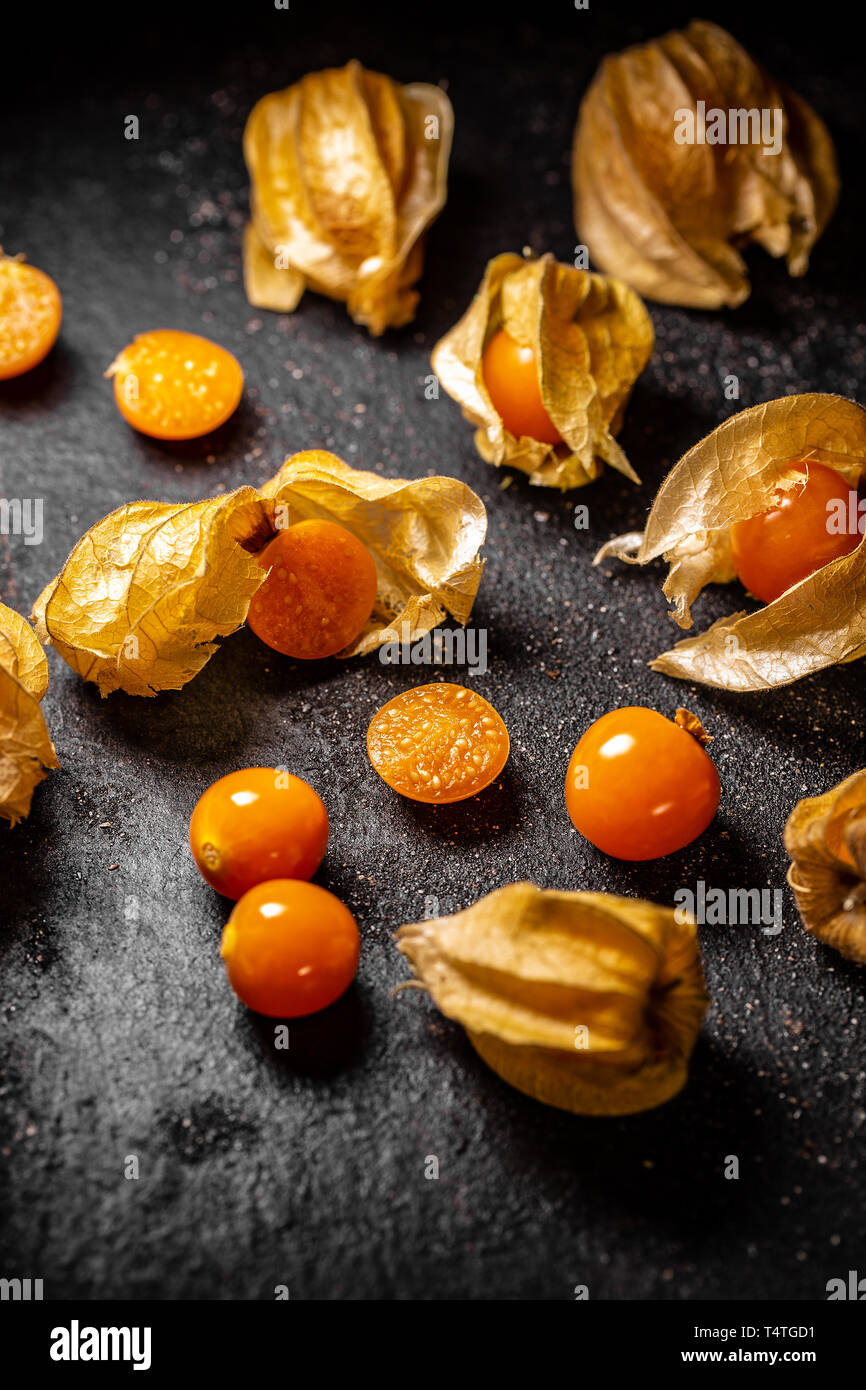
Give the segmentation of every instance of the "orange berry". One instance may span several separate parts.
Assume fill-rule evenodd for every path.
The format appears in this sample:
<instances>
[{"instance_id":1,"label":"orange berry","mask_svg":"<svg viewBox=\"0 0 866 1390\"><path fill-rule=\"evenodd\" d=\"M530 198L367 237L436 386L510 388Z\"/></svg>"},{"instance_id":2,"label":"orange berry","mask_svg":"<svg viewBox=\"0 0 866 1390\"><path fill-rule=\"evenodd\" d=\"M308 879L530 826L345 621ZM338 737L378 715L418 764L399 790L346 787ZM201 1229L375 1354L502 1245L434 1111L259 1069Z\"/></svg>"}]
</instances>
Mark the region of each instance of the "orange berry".
<instances>
[{"instance_id":1,"label":"orange berry","mask_svg":"<svg viewBox=\"0 0 866 1390\"><path fill-rule=\"evenodd\" d=\"M248 891L236 905L224 929L220 950L233 991L247 1007L268 1017L295 1018L315 1013L333 1003L348 987L356 974L360 951L359 931L351 913L335 896L319 886L295 879L281 879L259 884Z\"/></svg>"},{"instance_id":2,"label":"orange berry","mask_svg":"<svg viewBox=\"0 0 866 1390\"><path fill-rule=\"evenodd\" d=\"M235 771L217 780L204 792L192 812L189 833L192 854L203 877L217 892L236 900L254 886L275 877L309 879L320 864L326 850L330 824L325 805L306 781L278 769L258 767Z\"/></svg>"},{"instance_id":3,"label":"orange berry","mask_svg":"<svg viewBox=\"0 0 866 1390\"><path fill-rule=\"evenodd\" d=\"M444 804L462 800L480 793L501 774L509 754L509 736L504 722L494 708L481 695L455 684L439 682L413 688L387 702L376 714L368 727L367 746L371 764L390 788L415 801Z\"/></svg>"},{"instance_id":4,"label":"orange berry","mask_svg":"<svg viewBox=\"0 0 866 1390\"><path fill-rule=\"evenodd\" d=\"M271 572L253 597L246 621L264 643L285 655L303 660L322 659L343 650L361 633L374 607L378 585L376 566L370 551L348 529L327 520L305 520L280 532L262 551L258 561Z\"/></svg>"},{"instance_id":5,"label":"orange berry","mask_svg":"<svg viewBox=\"0 0 866 1390\"><path fill-rule=\"evenodd\" d=\"M565 797L568 813L577 830L604 853L623 860L640 861L671 855L698 837L714 818L721 795L717 769L699 741L683 728L653 710L642 707L624 707L596 719L577 744L571 758L565 782Z\"/></svg>"},{"instance_id":6,"label":"orange berry","mask_svg":"<svg viewBox=\"0 0 866 1390\"><path fill-rule=\"evenodd\" d=\"M543 402L535 352L531 347L522 347L502 328L490 340L483 353L482 370L485 384L492 403L509 433L518 438L525 436L544 443L556 444L561 442L562 437L550 417Z\"/></svg>"},{"instance_id":7,"label":"orange berry","mask_svg":"<svg viewBox=\"0 0 866 1390\"><path fill-rule=\"evenodd\" d=\"M788 589L828 563L853 551L862 539L861 531L847 529L847 518L852 510L857 515L857 506L850 507L850 498L858 494L839 473L821 464L804 462L798 465L808 472L807 478L790 489L778 492L773 507L732 527L730 538L734 566L744 587L764 602L772 602ZM846 529L839 531L832 526L837 509L846 519Z\"/></svg>"},{"instance_id":8,"label":"orange berry","mask_svg":"<svg viewBox=\"0 0 866 1390\"><path fill-rule=\"evenodd\" d=\"M118 356L105 375L113 378L116 404L126 421L139 432L158 439L178 441L199 437L215 430L231 416L239 404L243 388L243 372L236 358L225 349L198 335L174 330L154 330L137 336Z\"/></svg>"},{"instance_id":9,"label":"orange berry","mask_svg":"<svg viewBox=\"0 0 866 1390\"><path fill-rule=\"evenodd\" d=\"M51 350L58 336L62 313L62 300L57 286L47 274L21 260L0 255L0 380L17 377L37 366Z\"/></svg>"}]
</instances>

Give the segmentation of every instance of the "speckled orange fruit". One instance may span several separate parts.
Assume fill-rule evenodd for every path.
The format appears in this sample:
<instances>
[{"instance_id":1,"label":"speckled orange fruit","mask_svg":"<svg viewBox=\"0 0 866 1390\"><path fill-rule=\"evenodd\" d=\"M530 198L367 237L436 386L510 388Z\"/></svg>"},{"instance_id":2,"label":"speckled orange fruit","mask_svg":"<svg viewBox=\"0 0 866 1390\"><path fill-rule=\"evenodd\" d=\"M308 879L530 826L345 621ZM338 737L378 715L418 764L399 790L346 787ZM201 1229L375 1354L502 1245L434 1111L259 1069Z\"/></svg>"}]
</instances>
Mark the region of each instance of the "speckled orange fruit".
<instances>
[{"instance_id":1,"label":"speckled orange fruit","mask_svg":"<svg viewBox=\"0 0 866 1390\"><path fill-rule=\"evenodd\" d=\"M137 336L118 356L105 374L113 378L115 399L121 414L133 428L153 438L176 441L195 438L210 433L224 423L238 407L243 388L243 372L236 358L225 349L200 336L175 330L154 330Z\"/></svg>"},{"instance_id":2,"label":"speckled orange fruit","mask_svg":"<svg viewBox=\"0 0 866 1390\"><path fill-rule=\"evenodd\" d=\"M368 548L347 529L326 519L305 520L279 533L260 554L259 563L270 570L267 579L254 595L246 619L251 628L270 648L296 659L322 659L342 651L362 632L374 606L378 584L376 565Z\"/></svg>"},{"instance_id":3,"label":"speckled orange fruit","mask_svg":"<svg viewBox=\"0 0 866 1390\"><path fill-rule=\"evenodd\" d=\"M392 789L413 800L428 803L451 803L475 796L493 782L503 770L509 754L509 736L503 720L489 702L475 692L455 684L440 682L413 688L387 702L374 717L367 732L367 750L373 767Z\"/></svg>"},{"instance_id":4,"label":"speckled orange fruit","mask_svg":"<svg viewBox=\"0 0 866 1390\"><path fill-rule=\"evenodd\" d=\"M62 300L57 286L47 274L21 260L0 255L0 380L17 377L37 366L47 355L57 339L62 315Z\"/></svg>"}]
</instances>

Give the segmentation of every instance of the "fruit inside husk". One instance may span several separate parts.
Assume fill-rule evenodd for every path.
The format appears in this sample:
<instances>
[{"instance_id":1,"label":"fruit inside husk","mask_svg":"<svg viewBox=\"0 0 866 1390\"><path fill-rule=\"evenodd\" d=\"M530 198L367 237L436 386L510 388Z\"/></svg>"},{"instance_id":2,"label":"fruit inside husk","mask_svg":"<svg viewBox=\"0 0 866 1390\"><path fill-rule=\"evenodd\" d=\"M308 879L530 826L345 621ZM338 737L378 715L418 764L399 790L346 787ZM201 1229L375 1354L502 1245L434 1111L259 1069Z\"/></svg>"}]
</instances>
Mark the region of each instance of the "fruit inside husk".
<instances>
[{"instance_id":1,"label":"fruit inside husk","mask_svg":"<svg viewBox=\"0 0 866 1390\"><path fill-rule=\"evenodd\" d=\"M428 990L443 1014L463 1024L477 1053L509 1084L551 1106L586 1115L621 1115L653 1108L674 1096L686 1082L688 1063L708 1002L695 926L668 909L648 902L598 893L543 890L526 881L502 887L456 915L404 926L398 933L399 949L409 959L419 983Z\"/></svg>"},{"instance_id":2,"label":"fruit inside husk","mask_svg":"<svg viewBox=\"0 0 866 1390\"><path fill-rule=\"evenodd\" d=\"M662 591L671 604L671 616L682 629L693 626L691 610L706 584L729 583L736 578L732 541L734 528L775 507L780 491L800 488L816 463L837 474L840 488L852 494L863 476L866 459L866 409L833 393L807 393L766 402L730 416L683 455L661 484L643 531L616 537L600 549L594 563L613 557L641 566L662 557L670 566ZM737 611L657 656L652 669L674 677L745 693L784 686L816 671L866 656L866 539L860 533L852 550L837 555L755 611Z\"/></svg>"},{"instance_id":3,"label":"fruit inside husk","mask_svg":"<svg viewBox=\"0 0 866 1390\"><path fill-rule=\"evenodd\" d=\"M597 479L605 462L637 483L638 478L616 438L631 391L652 353L653 325L641 299L623 283L556 261L550 253L537 258L504 253L488 262L480 287L463 316L436 345L430 359L442 387L460 404L465 418L476 426L475 444L483 459L498 466L506 464L527 473L532 484L570 489ZM530 352L536 379L532 409L515 411L506 404L507 391L498 390L494 358L504 329L513 350Z\"/></svg>"}]
</instances>

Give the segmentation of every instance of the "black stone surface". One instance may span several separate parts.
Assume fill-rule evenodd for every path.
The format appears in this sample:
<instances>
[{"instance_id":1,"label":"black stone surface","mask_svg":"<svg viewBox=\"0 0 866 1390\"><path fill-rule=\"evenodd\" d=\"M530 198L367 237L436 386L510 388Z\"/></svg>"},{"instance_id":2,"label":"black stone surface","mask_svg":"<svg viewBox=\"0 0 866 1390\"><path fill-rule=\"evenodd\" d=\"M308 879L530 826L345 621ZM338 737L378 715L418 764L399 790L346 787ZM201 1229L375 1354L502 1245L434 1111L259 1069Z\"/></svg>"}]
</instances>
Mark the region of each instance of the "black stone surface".
<instances>
[{"instance_id":1,"label":"black stone surface","mask_svg":"<svg viewBox=\"0 0 866 1390\"><path fill-rule=\"evenodd\" d=\"M102 28L74 12L22 15L0 128L0 241L55 276L66 311L59 346L39 369L0 390L0 489L8 497L44 497L44 544L0 535L1 598L25 613L87 525L129 498L191 499L270 476L289 452L314 445L390 475L455 474L477 489L489 508L487 567L472 621L488 632L490 671L472 679L508 722L513 755L499 787L451 810L417 807L393 796L368 766L363 739L371 713L420 674L369 660L296 666L239 632L184 691L148 701L96 694L53 655L45 711L63 767L38 789L29 821L0 835L2 1275L43 1277L46 1297L271 1299L278 1284L300 1299L570 1298L579 1283L596 1299L823 1299L827 1280L864 1265L865 975L803 932L784 880L783 821L800 795L822 791L863 763L863 665L831 671L774 695L740 698L676 683L646 669L674 635L660 591L661 570L591 569L591 554L611 534L640 526L658 483L683 450L729 415L721 378L738 374L741 406L808 389L858 395L866 356L863 279L862 70L856 45L838 43L832 6L798 25L789 6L704 6L824 114L838 144L845 188L839 212L800 282L760 251L750 257L754 294L738 312L705 314L651 306L658 347L629 407L622 442L644 481L638 489L614 474L566 498L498 473L480 461L455 403L423 398L430 348L467 305L490 255L526 245L572 257L569 141L579 100L602 53L690 18L684 7L530 6L519 21L493 6L460 15L426 5L394 22L375 9L293 4L121 10ZM627 1119L581 1119L544 1108L503 1085L423 995L388 993L408 973L391 934L436 899L445 912L520 877L554 887L611 890L669 902L680 885L784 889L784 931L709 925L700 934L713 1001L685 1092L662 1109ZM250 309L243 294L239 245L248 202L240 133L254 99L312 69L355 57L402 80L447 81L457 120L449 205L430 236L419 314L411 327L374 342L338 306L310 294L291 318ZM210 781L239 765L285 763L320 789L334 828L319 880L357 914L364 945L357 986L325 1015L292 1026L289 1053L274 1051L272 1025L245 1012L228 987L216 948L229 907L199 879L185 843L189 812ZM716 824L690 849L661 863L631 866L606 859L572 831L560 790L570 749L595 716L627 702L694 710L709 728L724 790ZM239 413L217 436L193 445L159 445L129 431L101 374L133 334L158 325L203 332L239 355L248 383ZM702 626L740 604L740 595L717 589L696 610ZM126 115L140 116L140 140L124 140ZM574 503L589 506L589 530L574 528ZM722 1176L727 1155L739 1157L739 1181ZM139 1158L139 1180L124 1179L127 1155ZM439 1180L424 1178L429 1155L439 1159Z\"/></svg>"}]
</instances>

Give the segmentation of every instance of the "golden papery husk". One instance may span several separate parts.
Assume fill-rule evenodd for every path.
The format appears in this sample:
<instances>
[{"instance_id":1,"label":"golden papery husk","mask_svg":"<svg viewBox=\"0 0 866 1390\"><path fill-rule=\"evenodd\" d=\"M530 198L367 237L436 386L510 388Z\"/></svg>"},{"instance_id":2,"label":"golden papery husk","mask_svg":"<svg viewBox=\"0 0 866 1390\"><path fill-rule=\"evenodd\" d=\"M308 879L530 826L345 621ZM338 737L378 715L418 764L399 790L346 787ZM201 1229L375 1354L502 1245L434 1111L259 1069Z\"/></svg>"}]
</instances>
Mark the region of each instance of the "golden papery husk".
<instances>
[{"instance_id":1,"label":"golden papery husk","mask_svg":"<svg viewBox=\"0 0 866 1390\"><path fill-rule=\"evenodd\" d=\"M671 616L682 629L692 627L691 606L706 584L734 581L729 531L734 524L769 509L777 489L791 487L804 476L802 461L826 464L855 486L866 467L866 411L854 402L828 393L787 397L749 408L731 417L685 454L660 486L643 533L631 533L612 539L597 552L596 564L612 556L641 566L661 556L671 566L662 590L672 605ZM701 635L681 641L650 664L655 671L741 693L783 686L814 672L866 655L866 537L853 552L826 565L754 613L739 612L716 622Z\"/></svg>"},{"instance_id":2,"label":"golden papery husk","mask_svg":"<svg viewBox=\"0 0 866 1390\"><path fill-rule=\"evenodd\" d=\"M292 313L307 287L346 304L351 317L375 335L412 321L419 296L414 286L422 271L424 234L445 203L454 113L442 88L420 83L403 86L352 61L344 68L311 73L286 89L263 97L252 110L244 135L244 152L251 179L251 219L244 238L244 273L247 296L255 306Z\"/></svg>"},{"instance_id":3,"label":"golden papery husk","mask_svg":"<svg viewBox=\"0 0 866 1390\"><path fill-rule=\"evenodd\" d=\"M477 554L486 534L486 511L480 499L462 482L444 476L405 481L353 469L328 452L315 450L294 454L263 488L241 487L229 494L186 505L139 501L125 505L91 527L74 548L60 575L47 586L33 608L37 631L83 679L96 682L103 696L119 689L141 697L181 688L205 665L217 648L214 638L230 634L244 623L252 597L267 575L255 558L281 528L312 517L333 520L355 534L369 548L377 567L378 591L372 617L356 641L339 655L346 657L368 653L404 630L415 640L431 630L449 613L461 624L469 618L483 567Z\"/></svg>"},{"instance_id":4,"label":"golden papery husk","mask_svg":"<svg viewBox=\"0 0 866 1390\"><path fill-rule=\"evenodd\" d=\"M807 931L851 960L866 965L866 769L861 769L823 795L800 800L785 825L784 844L792 862L788 872L788 881L793 890L800 914Z\"/></svg>"},{"instance_id":5,"label":"golden papery husk","mask_svg":"<svg viewBox=\"0 0 866 1390\"><path fill-rule=\"evenodd\" d=\"M756 242L775 257L785 256L792 276L805 273L811 249L831 217L838 198L839 183L834 148L825 125L801 97L769 76L725 30L712 23L694 20L687 28L605 58L582 101L574 139L572 167L577 233L599 267L631 284L640 294L659 302L710 309L741 304L751 290L739 249ZM706 111L781 111L781 148L778 154L764 154L762 144L676 143L677 112L696 109L702 100Z\"/></svg>"},{"instance_id":6,"label":"golden papery husk","mask_svg":"<svg viewBox=\"0 0 866 1390\"><path fill-rule=\"evenodd\" d=\"M673 910L644 901L598 893L543 890L525 881L499 889L453 916L406 925L397 934L400 949L442 1013L463 1025L480 1056L508 1083L548 1105L586 1115L621 1115L653 1108L674 1096L686 1082L689 1060L708 1002L694 923L677 921Z\"/></svg>"},{"instance_id":7,"label":"golden papery husk","mask_svg":"<svg viewBox=\"0 0 866 1390\"><path fill-rule=\"evenodd\" d=\"M20 614L0 603L0 817L14 825L29 814L34 788L47 774L47 770L58 767L56 751L50 738L40 706L48 684L48 668L45 654L34 632Z\"/></svg>"},{"instance_id":8,"label":"golden papery husk","mask_svg":"<svg viewBox=\"0 0 866 1390\"><path fill-rule=\"evenodd\" d=\"M615 437L631 390L653 351L652 323L640 298L621 282L556 262L550 254L531 260L506 252L488 263L481 285L464 316L435 346L431 362L444 389L460 404L465 418L477 427L474 443L483 459L498 466L508 464L529 474L531 483L567 489L581 486L597 478L605 461L636 482L640 482ZM503 327L518 344L534 350L543 404L565 443L552 445L527 437L516 438L507 431L488 394L482 368L484 350L492 337Z\"/></svg>"}]
</instances>

